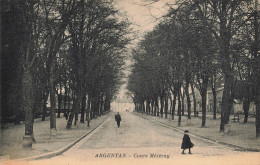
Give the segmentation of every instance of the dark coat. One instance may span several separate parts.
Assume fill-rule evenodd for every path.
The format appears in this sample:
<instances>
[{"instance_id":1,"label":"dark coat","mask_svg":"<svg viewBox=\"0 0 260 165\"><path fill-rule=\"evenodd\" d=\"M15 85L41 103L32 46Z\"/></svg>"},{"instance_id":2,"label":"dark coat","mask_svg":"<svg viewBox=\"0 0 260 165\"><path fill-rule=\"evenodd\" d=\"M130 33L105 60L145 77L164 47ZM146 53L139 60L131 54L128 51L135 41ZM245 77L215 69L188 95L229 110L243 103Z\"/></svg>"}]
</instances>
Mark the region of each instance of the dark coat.
<instances>
[{"instance_id":1,"label":"dark coat","mask_svg":"<svg viewBox=\"0 0 260 165\"><path fill-rule=\"evenodd\" d=\"M115 116L115 120L118 122L122 121L121 120L121 116L118 114L116 115Z\"/></svg>"},{"instance_id":2,"label":"dark coat","mask_svg":"<svg viewBox=\"0 0 260 165\"><path fill-rule=\"evenodd\" d=\"M182 149L186 149L191 148L195 145L191 142L189 135L185 134L184 134L182 143L181 148Z\"/></svg>"}]
</instances>

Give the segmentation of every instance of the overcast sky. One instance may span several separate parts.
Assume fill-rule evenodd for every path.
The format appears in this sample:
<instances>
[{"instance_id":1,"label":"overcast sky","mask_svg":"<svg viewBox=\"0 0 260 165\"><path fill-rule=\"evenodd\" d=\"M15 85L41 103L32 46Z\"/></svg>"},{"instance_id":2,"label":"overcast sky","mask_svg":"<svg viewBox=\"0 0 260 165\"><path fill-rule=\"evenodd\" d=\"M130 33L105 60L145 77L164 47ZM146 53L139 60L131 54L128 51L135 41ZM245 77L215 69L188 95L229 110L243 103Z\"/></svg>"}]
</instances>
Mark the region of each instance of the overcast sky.
<instances>
[{"instance_id":1,"label":"overcast sky","mask_svg":"<svg viewBox=\"0 0 260 165\"><path fill-rule=\"evenodd\" d=\"M153 28L158 22L154 17L160 18L163 14L165 14L168 9L165 5L168 1L169 2L174 0L159 0L158 2L147 5L145 4L148 4L147 0L114 0L117 4L117 8L122 12L126 14L129 20L135 24L135 30L139 30L139 35L142 36L145 31L151 31Z\"/></svg>"}]
</instances>

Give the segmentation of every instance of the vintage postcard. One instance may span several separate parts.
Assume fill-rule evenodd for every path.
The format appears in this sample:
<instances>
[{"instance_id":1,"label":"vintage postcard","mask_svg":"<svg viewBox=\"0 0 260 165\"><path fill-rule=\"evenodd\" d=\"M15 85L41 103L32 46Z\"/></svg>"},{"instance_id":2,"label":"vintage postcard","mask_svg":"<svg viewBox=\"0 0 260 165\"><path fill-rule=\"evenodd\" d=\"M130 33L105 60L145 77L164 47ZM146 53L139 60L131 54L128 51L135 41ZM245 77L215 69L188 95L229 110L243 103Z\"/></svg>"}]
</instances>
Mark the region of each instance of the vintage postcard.
<instances>
[{"instance_id":1,"label":"vintage postcard","mask_svg":"<svg viewBox=\"0 0 260 165\"><path fill-rule=\"evenodd\" d=\"M0 39L1 67L1 98L0 165L43 165L47 164L60 165L114 164L129 164L214 165L260 165L260 79L259 4L258 0L193 0L20 0L1 0Z\"/></svg>"}]
</instances>

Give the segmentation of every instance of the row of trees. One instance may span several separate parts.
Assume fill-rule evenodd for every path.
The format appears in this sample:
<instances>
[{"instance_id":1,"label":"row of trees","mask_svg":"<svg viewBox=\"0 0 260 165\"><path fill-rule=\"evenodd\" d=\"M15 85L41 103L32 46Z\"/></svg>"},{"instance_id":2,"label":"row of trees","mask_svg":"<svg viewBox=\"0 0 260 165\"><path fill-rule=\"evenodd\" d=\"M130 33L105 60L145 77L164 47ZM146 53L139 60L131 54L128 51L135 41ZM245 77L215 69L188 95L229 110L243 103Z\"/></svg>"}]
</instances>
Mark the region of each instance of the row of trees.
<instances>
[{"instance_id":1,"label":"row of trees","mask_svg":"<svg viewBox=\"0 0 260 165\"><path fill-rule=\"evenodd\" d=\"M222 0L218 1L212 0L178 0L170 9L161 22L155 27L153 31L147 33L144 38L132 52L134 61L132 72L129 77L128 89L131 91L135 105L137 110L145 111L154 115L163 116L164 111L167 118L168 99L171 99L171 109L172 119L174 119L176 102L178 102L178 106L177 110L179 125L181 124L181 117L184 113L184 95L186 98L187 104L188 118L191 119L191 96L193 97L194 116L196 116L196 99L193 88L197 88L200 92L202 100L202 128L206 123L206 114L207 92L209 88L212 90L214 101L214 118L216 118L216 90L223 85L223 91L221 107L221 116L220 131L224 131L225 124L228 124L234 98L242 99L244 103L245 123L247 120L250 101L255 101L256 107L256 136L260 137L260 111L259 107L260 99L260 81L259 68L260 64L259 45L259 22L258 2L250 0ZM192 95L190 96L190 91L192 91ZM159 101L161 105L159 109Z\"/></svg>"},{"instance_id":2,"label":"row of trees","mask_svg":"<svg viewBox=\"0 0 260 165\"><path fill-rule=\"evenodd\" d=\"M2 52L2 79L1 83L2 93L1 119L16 116L18 123L23 115L25 122L25 129L24 146L31 146L33 138L33 122L34 118L39 112L42 116L42 120L45 120L46 111L46 102L50 97L50 128L52 134L56 135L56 103L58 99L58 117L60 117L62 101L64 105L63 109L71 108L67 124L66 128L70 129L74 118L74 123L77 124L78 118L78 114L81 114L80 122L84 123L85 119L89 122L90 118L100 115L104 112L110 110L110 104L121 83L121 79L124 73L121 72L124 62L126 47L130 40L129 33L129 22L114 7L114 2L111 0L59 0L10 0L2 2L1 24ZM70 108L71 101L74 104Z\"/></svg>"}]
</instances>

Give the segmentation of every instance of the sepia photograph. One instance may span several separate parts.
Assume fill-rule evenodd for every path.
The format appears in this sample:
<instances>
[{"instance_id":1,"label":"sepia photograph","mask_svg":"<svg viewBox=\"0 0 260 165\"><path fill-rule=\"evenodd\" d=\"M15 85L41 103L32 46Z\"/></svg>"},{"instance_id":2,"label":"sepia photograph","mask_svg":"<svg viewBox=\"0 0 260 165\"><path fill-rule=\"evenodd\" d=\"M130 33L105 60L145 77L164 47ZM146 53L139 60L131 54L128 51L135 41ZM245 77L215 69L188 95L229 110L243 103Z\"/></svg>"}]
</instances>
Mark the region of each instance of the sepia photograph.
<instances>
[{"instance_id":1,"label":"sepia photograph","mask_svg":"<svg viewBox=\"0 0 260 165\"><path fill-rule=\"evenodd\" d=\"M105 164L122 165L168 165L260 165L260 17L260 0L0 0L0 89L1 93L0 98L0 165L101 165Z\"/></svg>"}]
</instances>

